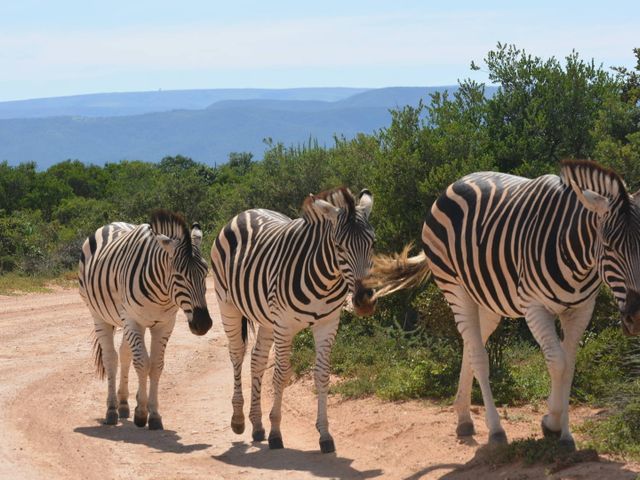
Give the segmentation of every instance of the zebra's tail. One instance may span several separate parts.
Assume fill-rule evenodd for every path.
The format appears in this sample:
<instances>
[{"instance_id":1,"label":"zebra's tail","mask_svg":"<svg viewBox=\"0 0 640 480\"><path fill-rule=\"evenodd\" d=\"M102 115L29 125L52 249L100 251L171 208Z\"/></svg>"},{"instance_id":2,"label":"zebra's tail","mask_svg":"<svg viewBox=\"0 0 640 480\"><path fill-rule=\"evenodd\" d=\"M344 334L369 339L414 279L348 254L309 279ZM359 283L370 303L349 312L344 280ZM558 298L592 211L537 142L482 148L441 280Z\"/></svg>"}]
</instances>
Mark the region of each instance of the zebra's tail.
<instances>
[{"instance_id":1,"label":"zebra's tail","mask_svg":"<svg viewBox=\"0 0 640 480\"><path fill-rule=\"evenodd\" d=\"M245 316L242 316L241 331L241 337L244 344L246 345L248 341L250 335L252 336L256 335L254 323Z\"/></svg>"},{"instance_id":2,"label":"zebra's tail","mask_svg":"<svg viewBox=\"0 0 640 480\"><path fill-rule=\"evenodd\" d=\"M103 361L102 348L100 344L97 336L94 331L93 342L93 352L95 371L96 375L100 380L104 380L106 376L106 372Z\"/></svg>"},{"instance_id":3,"label":"zebra's tail","mask_svg":"<svg viewBox=\"0 0 640 480\"><path fill-rule=\"evenodd\" d=\"M431 272L428 265L426 254L422 252L415 256L410 256L410 252L414 244L409 244L399 254L383 255L376 255L374 258L374 266L370 273L363 283L365 287L375 289L374 298L380 298L403 289L414 288L424 283L430 276Z\"/></svg>"}]
</instances>

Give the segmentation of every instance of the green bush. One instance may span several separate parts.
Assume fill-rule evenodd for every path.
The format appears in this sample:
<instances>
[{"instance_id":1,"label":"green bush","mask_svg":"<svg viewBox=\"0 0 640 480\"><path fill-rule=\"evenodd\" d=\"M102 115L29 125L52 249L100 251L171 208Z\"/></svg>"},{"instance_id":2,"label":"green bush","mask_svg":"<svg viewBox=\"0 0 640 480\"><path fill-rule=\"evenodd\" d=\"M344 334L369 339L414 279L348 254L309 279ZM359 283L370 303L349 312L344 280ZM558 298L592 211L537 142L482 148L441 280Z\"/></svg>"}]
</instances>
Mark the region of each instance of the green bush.
<instances>
[{"instance_id":1,"label":"green bush","mask_svg":"<svg viewBox=\"0 0 640 480\"><path fill-rule=\"evenodd\" d=\"M591 333L586 335L581 348L578 352L572 394L576 400L599 404L606 403L621 385L632 380L637 373L633 371L633 364L629 361L639 349L640 345L637 339L624 336L620 327L609 327L597 334Z\"/></svg>"},{"instance_id":2,"label":"green bush","mask_svg":"<svg viewBox=\"0 0 640 480\"><path fill-rule=\"evenodd\" d=\"M640 460L640 381L636 381L618 392L618 396L610 411L606 412L602 418L588 420L577 429L587 437L585 444L604 453L610 453L636 460Z\"/></svg>"}]
</instances>

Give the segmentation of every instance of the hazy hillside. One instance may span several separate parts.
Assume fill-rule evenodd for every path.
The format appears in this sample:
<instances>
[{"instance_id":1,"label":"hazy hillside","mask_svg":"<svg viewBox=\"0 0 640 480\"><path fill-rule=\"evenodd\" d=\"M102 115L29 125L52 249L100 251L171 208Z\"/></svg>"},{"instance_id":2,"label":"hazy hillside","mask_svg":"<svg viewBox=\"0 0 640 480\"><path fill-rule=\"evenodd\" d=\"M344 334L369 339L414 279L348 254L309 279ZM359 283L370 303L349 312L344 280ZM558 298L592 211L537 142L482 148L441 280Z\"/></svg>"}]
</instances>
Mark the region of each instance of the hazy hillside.
<instances>
[{"instance_id":1,"label":"hazy hillside","mask_svg":"<svg viewBox=\"0 0 640 480\"><path fill-rule=\"evenodd\" d=\"M173 110L140 115L101 117L80 116L10 119L0 119L0 160L6 160L13 165L27 161L36 161L40 169L69 158L99 164L127 159L157 161L167 155L181 154L209 164L224 163L232 151L248 151L261 158L264 147L263 139L268 138L290 145L304 143L311 137L323 144L332 144L334 134L350 138L360 132L370 133L390 123L389 109L408 104L416 105L421 97L427 101L434 90L457 87L402 87L361 91L337 101L326 101L328 97L344 94L346 89L257 90L253 93L263 96L255 99L228 99L234 95L248 95L247 91L227 93L226 99L207 104L206 108ZM120 108L139 108L143 103L139 94L132 94L135 101L133 106L129 106L119 97ZM194 91L190 101L204 101L211 98L199 91ZM304 98L315 95L325 100ZM285 98L270 98L269 95L278 95Z\"/></svg>"},{"instance_id":2,"label":"hazy hillside","mask_svg":"<svg viewBox=\"0 0 640 480\"><path fill-rule=\"evenodd\" d=\"M181 109L202 109L216 102L226 100L267 99L276 100L316 100L330 102L343 99L366 90L361 88L293 88L291 89L217 89L106 93L0 102L0 119L17 118L31 118L57 116L109 116L132 115Z\"/></svg>"}]
</instances>

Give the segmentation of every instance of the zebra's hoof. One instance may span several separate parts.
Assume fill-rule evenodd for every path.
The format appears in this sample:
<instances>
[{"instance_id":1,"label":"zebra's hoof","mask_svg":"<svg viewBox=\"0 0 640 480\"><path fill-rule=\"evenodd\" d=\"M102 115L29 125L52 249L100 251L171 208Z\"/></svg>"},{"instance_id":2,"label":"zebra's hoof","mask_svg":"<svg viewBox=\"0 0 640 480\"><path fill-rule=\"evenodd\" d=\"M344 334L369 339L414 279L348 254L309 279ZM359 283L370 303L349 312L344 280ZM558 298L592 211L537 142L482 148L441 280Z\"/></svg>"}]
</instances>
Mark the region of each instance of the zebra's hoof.
<instances>
[{"instance_id":1,"label":"zebra's hoof","mask_svg":"<svg viewBox=\"0 0 640 480\"><path fill-rule=\"evenodd\" d=\"M116 425L118 422L118 413L116 409L114 408L109 408L106 413L105 419L103 423L106 425Z\"/></svg>"},{"instance_id":2,"label":"zebra's hoof","mask_svg":"<svg viewBox=\"0 0 640 480\"><path fill-rule=\"evenodd\" d=\"M573 438L563 439L561 438L558 443L559 448L566 451L571 452L577 451L576 450L576 444Z\"/></svg>"},{"instance_id":3,"label":"zebra's hoof","mask_svg":"<svg viewBox=\"0 0 640 480\"><path fill-rule=\"evenodd\" d=\"M235 434L241 434L243 433L245 429L245 424L243 419L241 422L236 421L232 418L231 422L231 426L232 430Z\"/></svg>"},{"instance_id":4,"label":"zebra's hoof","mask_svg":"<svg viewBox=\"0 0 640 480\"><path fill-rule=\"evenodd\" d=\"M508 444L508 442L506 434L503 430L501 430L490 434L489 439L489 444L492 445L504 445Z\"/></svg>"},{"instance_id":5,"label":"zebra's hoof","mask_svg":"<svg viewBox=\"0 0 640 480\"><path fill-rule=\"evenodd\" d=\"M260 442L265 440L265 431L264 429L260 429L258 430L257 430L252 433L252 437L254 442Z\"/></svg>"},{"instance_id":6,"label":"zebra's hoof","mask_svg":"<svg viewBox=\"0 0 640 480\"><path fill-rule=\"evenodd\" d=\"M556 431L551 429L547 427L545 423L545 419L547 418L547 415L545 415L542 420L541 423L541 427L543 435L546 438L560 438L561 432L560 430Z\"/></svg>"},{"instance_id":7,"label":"zebra's hoof","mask_svg":"<svg viewBox=\"0 0 640 480\"><path fill-rule=\"evenodd\" d=\"M320 443L320 449L322 453L331 453L335 452L335 447L334 440L331 438L323 440L320 440L319 445Z\"/></svg>"},{"instance_id":8,"label":"zebra's hoof","mask_svg":"<svg viewBox=\"0 0 640 480\"><path fill-rule=\"evenodd\" d=\"M473 422L464 422L459 424L458 425L456 429L456 435L459 437L463 437L472 436L476 434Z\"/></svg>"},{"instance_id":9,"label":"zebra's hoof","mask_svg":"<svg viewBox=\"0 0 640 480\"><path fill-rule=\"evenodd\" d=\"M124 419L125 419L129 418L130 414L130 409L128 403L124 402L125 403L120 403L118 410L119 418Z\"/></svg>"},{"instance_id":10,"label":"zebra's hoof","mask_svg":"<svg viewBox=\"0 0 640 480\"><path fill-rule=\"evenodd\" d=\"M158 414L157 416L153 415L154 416L149 416L148 423L149 430L163 430L163 426L162 421L160 416Z\"/></svg>"},{"instance_id":11,"label":"zebra's hoof","mask_svg":"<svg viewBox=\"0 0 640 480\"><path fill-rule=\"evenodd\" d=\"M138 427L142 428L146 426L148 414L146 413L142 414L136 406L134 413L134 424Z\"/></svg>"},{"instance_id":12,"label":"zebra's hoof","mask_svg":"<svg viewBox=\"0 0 640 480\"><path fill-rule=\"evenodd\" d=\"M282 449L284 448L283 441L281 437L272 437L270 436L268 440L270 450L271 449Z\"/></svg>"}]
</instances>

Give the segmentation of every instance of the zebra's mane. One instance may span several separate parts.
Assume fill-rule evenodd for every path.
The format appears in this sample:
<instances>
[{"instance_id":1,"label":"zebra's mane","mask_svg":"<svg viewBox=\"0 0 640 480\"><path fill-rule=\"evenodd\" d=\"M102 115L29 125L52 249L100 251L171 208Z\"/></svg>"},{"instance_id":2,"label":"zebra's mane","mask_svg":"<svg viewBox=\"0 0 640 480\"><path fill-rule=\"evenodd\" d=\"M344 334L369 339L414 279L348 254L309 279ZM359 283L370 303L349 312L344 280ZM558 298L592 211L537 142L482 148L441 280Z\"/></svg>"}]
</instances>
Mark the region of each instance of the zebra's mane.
<instances>
[{"instance_id":1,"label":"zebra's mane","mask_svg":"<svg viewBox=\"0 0 640 480\"><path fill-rule=\"evenodd\" d=\"M179 239L188 254L192 255L192 248L189 228L184 218L181 214L172 212L164 209L159 209L151 212L150 224L153 231L158 234L161 234L173 239Z\"/></svg>"},{"instance_id":2,"label":"zebra's mane","mask_svg":"<svg viewBox=\"0 0 640 480\"><path fill-rule=\"evenodd\" d=\"M302 209L305 214L311 212L312 204L316 198L326 201L332 205L339 208L343 208L347 214L347 218L351 218L355 213L355 199L350 190L346 187L342 186L337 188L332 189L321 192L315 195L309 195L304 201Z\"/></svg>"},{"instance_id":3,"label":"zebra's mane","mask_svg":"<svg viewBox=\"0 0 640 480\"><path fill-rule=\"evenodd\" d=\"M570 187L572 181L582 189L587 189L609 198L613 201L620 199L624 210L629 206L629 197L626 186L622 178L613 170L600 165L594 161L566 159L561 162L561 177L564 184Z\"/></svg>"}]
</instances>

